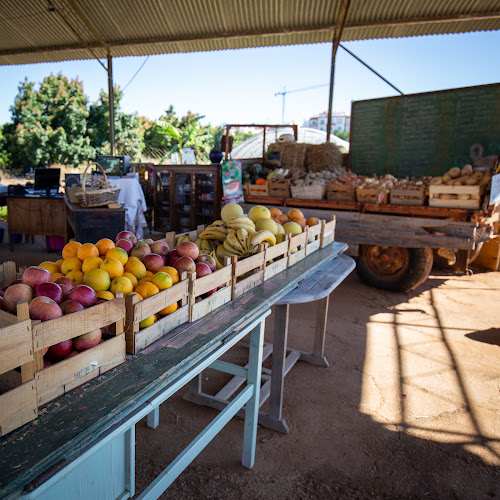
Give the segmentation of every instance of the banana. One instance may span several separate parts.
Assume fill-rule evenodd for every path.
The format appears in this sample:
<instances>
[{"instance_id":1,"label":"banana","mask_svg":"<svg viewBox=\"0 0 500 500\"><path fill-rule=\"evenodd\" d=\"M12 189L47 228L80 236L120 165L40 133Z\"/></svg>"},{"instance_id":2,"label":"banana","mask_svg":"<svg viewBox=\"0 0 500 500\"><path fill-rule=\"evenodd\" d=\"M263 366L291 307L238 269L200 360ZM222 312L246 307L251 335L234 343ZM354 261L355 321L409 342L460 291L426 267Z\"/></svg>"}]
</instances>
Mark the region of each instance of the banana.
<instances>
[{"instance_id":1,"label":"banana","mask_svg":"<svg viewBox=\"0 0 500 500\"><path fill-rule=\"evenodd\" d=\"M224 226L225 228L225 222L221 220L217 220L213 222L209 225L215 227L221 226Z\"/></svg>"},{"instance_id":2,"label":"banana","mask_svg":"<svg viewBox=\"0 0 500 500\"><path fill-rule=\"evenodd\" d=\"M272 246L276 244L276 237L270 231L266 230L256 232L250 236L250 246L254 247L261 243L267 242Z\"/></svg>"},{"instance_id":3,"label":"banana","mask_svg":"<svg viewBox=\"0 0 500 500\"><path fill-rule=\"evenodd\" d=\"M237 250L238 254L237 255L241 254L242 255L246 252L245 247L242 246L239 240L235 231L229 233L225 241L226 242L233 248Z\"/></svg>"},{"instance_id":4,"label":"banana","mask_svg":"<svg viewBox=\"0 0 500 500\"><path fill-rule=\"evenodd\" d=\"M227 228L219 227L214 227L208 226L199 236L200 239L224 241L227 236L228 232Z\"/></svg>"},{"instance_id":5,"label":"banana","mask_svg":"<svg viewBox=\"0 0 500 500\"><path fill-rule=\"evenodd\" d=\"M248 253L248 248L247 244L248 236L248 232L245 228L240 228L236 231L236 235L239 242L245 254Z\"/></svg>"},{"instance_id":6,"label":"banana","mask_svg":"<svg viewBox=\"0 0 500 500\"><path fill-rule=\"evenodd\" d=\"M210 251L212 249L217 247L217 244L214 243L214 240L204 239L199 241L201 241L200 247L199 245L200 250L206 251Z\"/></svg>"},{"instance_id":7,"label":"banana","mask_svg":"<svg viewBox=\"0 0 500 500\"><path fill-rule=\"evenodd\" d=\"M192 242L191 236L182 234L178 236L177 235L175 242L175 247L179 246L181 243L186 242Z\"/></svg>"},{"instance_id":8,"label":"banana","mask_svg":"<svg viewBox=\"0 0 500 500\"><path fill-rule=\"evenodd\" d=\"M201 240L199 237L195 242L195 243L201 251L203 249L202 246L203 241L204 241L206 240Z\"/></svg>"},{"instance_id":9,"label":"banana","mask_svg":"<svg viewBox=\"0 0 500 500\"><path fill-rule=\"evenodd\" d=\"M222 244L217 247L216 253L220 259L220 257L231 257L235 255L234 253L229 253L226 249L223 244Z\"/></svg>"},{"instance_id":10,"label":"banana","mask_svg":"<svg viewBox=\"0 0 500 500\"><path fill-rule=\"evenodd\" d=\"M235 256L243 256L243 252L239 249L232 246L227 239L226 239L223 244L223 248L224 248L228 255Z\"/></svg>"},{"instance_id":11,"label":"banana","mask_svg":"<svg viewBox=\"0 0 500 500\"><path fill-rule=\"evenodd\" d=\"M220 261L215 250L211 250L209 253L214 259L216 263L216 270L222 269L224 267Z\"/></svg>"},{"instance_id":12,"label":"banana","mask_svg":"<svg viewBox=\"0 0 500 500\"><path fill-rule=\"evenodd\" d=\"M247 217L234 217L230 219L226 222L227 229L237 230L241 228L245 229L249 234L255 233L255 225L252 220Z\"/></svg>"}]
</instances>

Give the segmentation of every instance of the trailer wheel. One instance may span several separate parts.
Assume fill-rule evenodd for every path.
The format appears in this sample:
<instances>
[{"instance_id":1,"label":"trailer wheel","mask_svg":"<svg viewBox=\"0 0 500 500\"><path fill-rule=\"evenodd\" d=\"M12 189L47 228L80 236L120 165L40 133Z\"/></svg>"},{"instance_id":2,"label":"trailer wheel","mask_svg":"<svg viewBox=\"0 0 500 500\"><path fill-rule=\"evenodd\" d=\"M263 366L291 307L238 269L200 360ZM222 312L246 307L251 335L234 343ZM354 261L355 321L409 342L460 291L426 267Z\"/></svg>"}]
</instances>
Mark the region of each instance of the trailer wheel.
<instances>
[{"instance_id":1,"label":"trailer wheel","mask_svg":"<svg viewBox=\"0 0 500 500\"><path fill-rule=\"evenodd\" d=\"M422 284L427 278L431 270L433 262L433 253L431 248L407 248L390 246L368 245L360 245L356 268L359 276L364 282L375 287L398 292L407 292Z\"/></svg>"}]
</instances>

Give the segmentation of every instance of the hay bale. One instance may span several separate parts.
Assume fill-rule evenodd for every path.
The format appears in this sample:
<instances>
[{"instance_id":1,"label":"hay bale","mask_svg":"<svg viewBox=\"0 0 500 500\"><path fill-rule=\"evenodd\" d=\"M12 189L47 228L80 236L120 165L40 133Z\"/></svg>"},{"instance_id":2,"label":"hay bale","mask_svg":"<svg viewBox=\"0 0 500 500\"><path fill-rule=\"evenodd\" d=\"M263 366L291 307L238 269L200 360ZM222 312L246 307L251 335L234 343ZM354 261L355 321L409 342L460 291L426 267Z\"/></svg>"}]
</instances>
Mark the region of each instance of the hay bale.
<instances>
[{"instance_id":1,"label":"hay bale","mask_svg":"<svg viewBox=\"0 0 500 500\"><path fill-rule=\"evenodd\" d=\"M324 170L334 171L335 167L341 168L343 165L343 154L335 144L331 143L325 143L321 144L307 144L307 147L305 157L305 166L307 171L312 172L318 172Z\"/></svg>"},{"instance_id":2,"label":"hay bale","mask_svg":"<svg viewBox=\"0 0 500 500\"><path fill-rule=\"evenodd\" d=\"M280 155L280 166L285 169L296 168L305 169L305 159L307 144L291 142L283 142L281 143L274 143L269 145L268 151L273 152L278 152Z\"/></svg>"}]
</instances>

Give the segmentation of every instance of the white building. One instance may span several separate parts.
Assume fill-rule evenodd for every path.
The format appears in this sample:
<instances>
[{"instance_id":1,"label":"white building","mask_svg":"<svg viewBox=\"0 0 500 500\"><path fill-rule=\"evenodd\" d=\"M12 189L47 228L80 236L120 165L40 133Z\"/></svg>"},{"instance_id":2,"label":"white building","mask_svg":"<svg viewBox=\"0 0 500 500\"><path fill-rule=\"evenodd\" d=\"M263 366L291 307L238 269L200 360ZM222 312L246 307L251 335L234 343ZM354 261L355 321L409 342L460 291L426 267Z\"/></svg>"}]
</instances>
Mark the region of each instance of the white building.
<instances>
[{"instance_id":1,"label":"white building","mask_svg":"<svg viewBox=\"0 0 500 500\"><path fill-rule=\"evenodd\" d=\"M350 116L345 114L344 112L333 112L332 115L332 131L337 130L346 131L350 131ZM328 118L328 114L326 111L312 117L304 123L304 127L322 130L322 131L326 131Z\"/></svg>"}]
</instances>

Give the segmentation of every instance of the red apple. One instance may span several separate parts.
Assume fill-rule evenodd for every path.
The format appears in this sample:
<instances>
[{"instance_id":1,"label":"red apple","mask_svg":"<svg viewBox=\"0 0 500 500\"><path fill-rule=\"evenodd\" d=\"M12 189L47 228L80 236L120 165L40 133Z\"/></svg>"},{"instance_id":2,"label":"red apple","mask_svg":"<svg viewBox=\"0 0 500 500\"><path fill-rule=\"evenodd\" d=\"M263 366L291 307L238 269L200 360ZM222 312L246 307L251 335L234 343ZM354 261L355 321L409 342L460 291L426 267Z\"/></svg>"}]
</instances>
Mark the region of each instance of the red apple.
<instances>
[{"instance_id":1,"label":"red apple","mask_svg":"<svg viewBox=\"0 0 500 500\"><path fill-rule=\"evenodd\" d=\"M173 267L178 271L195 272L196 270L196 265L194 261L189 257L180 257L180 258L176 260L175 264L169 264Z\"/></svg>"},{"instance_id":2,"label":"red apple","mask_svg":"<svg viewBox=\"0 0 500 500\"><path fill-rule=\"evenodd\" d=\"M169 253L168 258L168 263L165 265L170 265L171 267L175 267L175 265L174 264L179 260L180 256L175 248Z\"/></svg>"},{"instance_id":3,"label":"red apple","mask_svg":"<svg viewBox=\"0 0 500 500\"><path fill-rule=\"evenodd\" d=\"M0 297L3 297L4 295L4 293L7 287L6 286L4 291L3 287L1 290L0 288Z\"/></svg>"},{"instance_id":4,"label":"red apple","mask_svg":"<svg viewBox=\"0 0 500 500\"><path fill-rule=\"evenodd\" d=\"M212 272L216 271L216 263L215 259L211 255L205 254L200 254L198 258L197 258L195 262L198 263L203 263L207 264L210 268Z\"/></svg>"},{"instance_id":5,"label":"red apple","mask_svg":"<svg viewBox=\"0 0 500 500\"><path fill-rule=\"evenodd\" d=\"M150 247L153 253L164 256L167 256L169 252L169 247L167 243L163 241L159 240L160 241L156 241L150 245Z\"/></svg>"},{"instance_id":6,"label":"red apple","mask_svg":"<svg viewBox=\"0 0 500 500\"><path fill-rule=\"evenodd\" d=\"M208 275L212 273L212 271L209 266L205 263L201 262L195 264L196 272L196 277L199 278Z\"/></svg>"},{"instance_id":7,"label":"red apple","mask_svg":"<svg viewBox=\"0 0 500 500\"><path fill-rule=\"evenodd\" d=\"M3 296L1 296L0 299L0 310L6 310L4 304Z\"/></svg>"},{"instance_id":8,"label":"red apple","mask_svg":"<svg viewBox=\"0 0 500 500\"><path fill-rule=\"evenodd\" d=\"M144 243L150 245L154 243L154 240L150 238L143 240Z\"/></svg>"},{"instance_id":9,"label":"red apple","mask_svg":"<svg viewBox=\"0 0 500 500\"><path fill-rule=\"evenodd\" d=\"M49 348L50 347L45 347L43 350L43 355L44 357L47 352Z\"/></svg>"},{"instance_id":10,"label":"red apple","mask_svg":"<svg viewBox=\"0 0 500 500\"><path fill-rule=\"evenodd\" d=\"M95 346L100 342L102 335L101 329L97 329L90 332L81 335L73 339L73 348L78 351L82 351L91 348Z\"/></svg>"},{"instance_id":11,"label":"red apple","mask_svg":"<svg viewBox=\"0 0 500 500\"><path fill-rule=\"evenodd\" d=\"M60 317L63 315L62 311L59 305L53 300L44 296L35 297L30 303L29 306L30 319L35 320L46 321Z\"/></svg>"},{"instance_id":12,"label":"red apple","mask_svg":"<svg viewBox=\"0 0 500 500\"><path fill-rule=\"evenodd\" d=\"M134 245L130 240L126 239L121 239L116 242L116 247L124 249L127 253L129 256L134 246Z\"/></svg>"},{"instance_id":13,"label":"red apple","mask_svg":"<svg viewBox=\"0 0 500 500\"><path fill-rule=\"evenodd\" d=\"M65 315L84 310L84 306L80 303L74 300L66 300L60 304L61 309L64 315Z\"/></svg>"},{"instance_id":14,"label":"red apple","mask_svg":"<svg viewBox=\"0 0 500 500\"><path fill-rule=\"evenodd\" d=\"M193 260L197 259L199 255L199 249L197 245L195 243L191 242L185 242L180 244L177 248L177 250L178 254L182 257L189 257Z\"/></svg>"},{"instance_id":15,"label":"red apple","mask_svg":"<svg viewBox=\"0 0 500 500\"><path fill-rule=\"evenodd\" d=\"M46 282L48 283L43 283L37 286L35 293L36 297L43 296L48 297L55 301L56 303L60 304L63 299L63 292L61 286L55 283L51 282Z\"/></svg>"},{"instance_id":16,"label":"red apple","mask_svg":"<svg viewBox=\"0 0 500 500\"><path fill-rule=\"evenodd\" d=\"M66 293L70 290L75 287L75 285L73 281L69 278L65 276L61 276L56 279L54 282L60 286L63 292L63 297L65 297Z\"/></svg>"},{"instance_id":17,"label":"red apple","mask_svg":"<svg viewBox=\"0 0 500 500\"><path fill-rule=\"evenodd\" d=\"M78 352L80 351L72 350L63 358L66 359L67 359L75 356L81 353Z\"/></svg>"},{"instance_id":18,"label":"red apple","mask_svg":"<svg viewBox=\"0 0 500 500\"><path fill-rule=\"evenodd\" d=\"M142 261L148 255L152 253L151 249L149 245L145 243L141 243L141 244L133 248L131 252L131 256L133 256L137 257Z\"/></svg>"},{"instance_id":19,"label":"red apple","mask_svg":"<svg viewBox=\"0 0 500 500\"><path fill-rule=\"evenodd\" d=\"M11 285L16 284L18 284L23 283L22 279L18 279L14 280L11 284Z\"/></svg>"},{"instance_id":20,"label":"red apple","mask_svg":"<svg viewBox=\"0 0 500 500\"><path fill-rule=\"evenodd\" d=\"M43 368L46 368L52 365L52 363L48 360L44 359L44 364Z\"/></svg>"},{"instance_id":21,"label":"red apple","mask_svg":"<svg viewBox=\"0 0 500 500\"><path fill-rule=\"evenodd\" d=\"M121 231L116 237L115 242L117 242L122 239L126 239L131 241L134 246L137 242L137 239L135 235L131 232L127 231Z\"/></svg>"},{"instance_id":22,"label":"red apple","mask_svg":"<svg viewBox=\"0 0 500 500\"><path fill-rule=\"evenodd\" d=\"M70 290L66 295L66 300L73 300L82 304L85 308L90 307L96 304L97 296L95 291L90 287L86 285L78 285Z\"/></svg>"},{"instance_id":23,"label":"red apple","mask_svg":"<svg viewBox=\"0 0 500 500\"><path fill-rule=\"evenodd\" d=\"M154 253L152 253L144 257L143 262L147 270L153 273L154 273L158 272L160 268L162 268L165 264L164 265L164 260L162 256Z\"/></svg>"},{"instance_id":24,"label":"red apple","mask_svg":"<svg viewBox=\"0 0 500 500\"><path fill-rule=\"evenodd\" d=\"M50 362L56 362L61 360L65 358L69 353L72 349L72 343L73 345L72 339L68 339L70 340L63 341L50 347L47 352L46 357Z\"/></svg>"},{"instance_id":25,"label":"red apple","mask_svg":"<svg viewBox=\"0 0 500 500\"><path fill-rule=\"evenodd\" d=\"M6 310L14 314L16 313L17 304L22 301L30 303L29 302L33 299L34 295L33 291L30 286L25 284L20 283L9 286L5 292L3 297L4 303Z\"/></svg>"},{"instance_id":26,"label":"red apple","mask_svg":"<svg viewBox=\"0 0 500 500\"><path fill-rule=\"evenodd\" d=\"M22 283L30 286L34 291L39 284L49 282L51 281L51 276L49 271L43 268L35 266L30 266L24 271L22 278Z\"/></svg>"}]
</instances>

